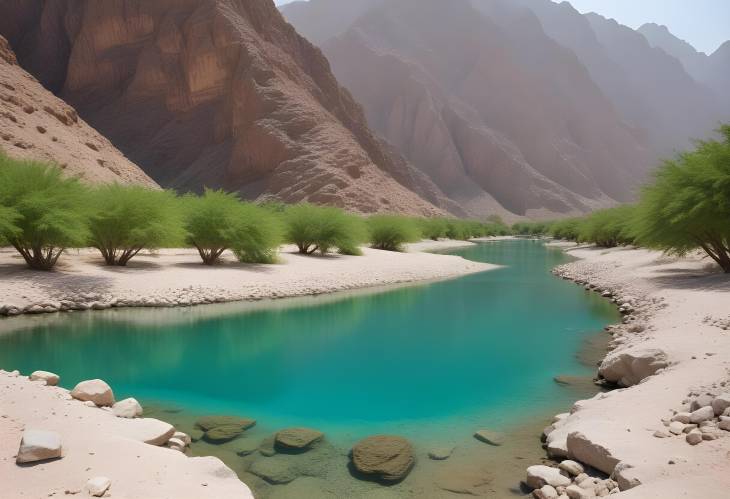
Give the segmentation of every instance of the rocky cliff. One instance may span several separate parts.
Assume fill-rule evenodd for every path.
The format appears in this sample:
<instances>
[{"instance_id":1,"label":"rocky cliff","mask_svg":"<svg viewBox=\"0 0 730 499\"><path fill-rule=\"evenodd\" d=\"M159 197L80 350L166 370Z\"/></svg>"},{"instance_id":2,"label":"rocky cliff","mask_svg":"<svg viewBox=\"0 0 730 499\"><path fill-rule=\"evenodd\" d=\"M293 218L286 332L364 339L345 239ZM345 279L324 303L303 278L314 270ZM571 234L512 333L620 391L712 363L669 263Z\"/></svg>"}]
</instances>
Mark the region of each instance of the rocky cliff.
<instances>
[{"instance_id":1,"label":"rocky cliff","mask_svg":"<svg viewBox=\"0 0 730 499\"><path fill-rule=\"evenodd\" d=\"M16 49L21 64L68 103L162 185L183 190L200 190L204 186L237 191L250 198L327 203L362 212L389 211L423 214L443 212L438 207L459 211L428 178L397 156L369 131L362 111L347 91L340 87L323 55L285 22L270 0L117 0L100 2L89 0L52 0L31 2L7 0L0 4L0 34L5 34Z\"/></svg>"},{"instance_id":2,"label":"rocky cliff","mask_svg":"<svg viewBox=\"0 0 730 499\"><path fill-rule=\"evenodd\" d=\"M156 183L131 162L104 137L79 118L75 110L48 91L35 79L18 65L15 55L4 38L0 36L0 149L12 157L59 163L67 175L78 176L89 183L130 183L156 187Z\"/></svg>"},{"instance_id":3,"label":"rocky cliff","mask_svg":"<svg viewBox=\"0 0 730 499\"><path fill-rule=\"evenodd\" d=\"M337 77L365 107L369 123L450 196L475 215L482 215L494 210L495 203L518 215L541 216L580 212L630 198L632 189L649 168L650 159L640 133L624 123L574 54L546 36L535 16L525 12L505 20L479 13L468 0L458 0L446 3L435 0L371 0L369 7L353 6L361 14L351 26L341 27L342 34L327 41L322 45ZM309 34L318 24L307 22L303 4L288 18ZM312 19L335 0L317 0L310 3ZM330 25L327 32L339 31Z\"/></svg>"}]
</instances>

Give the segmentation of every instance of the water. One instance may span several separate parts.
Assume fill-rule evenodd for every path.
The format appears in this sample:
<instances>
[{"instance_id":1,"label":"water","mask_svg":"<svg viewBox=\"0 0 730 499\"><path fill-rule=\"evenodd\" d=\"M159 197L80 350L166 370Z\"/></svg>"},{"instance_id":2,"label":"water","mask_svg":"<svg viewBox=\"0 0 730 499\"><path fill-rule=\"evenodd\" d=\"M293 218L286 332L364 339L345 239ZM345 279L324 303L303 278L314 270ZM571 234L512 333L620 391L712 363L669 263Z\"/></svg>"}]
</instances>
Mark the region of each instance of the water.
<instances>
[{"instance_id":1,"label":"water","mask_svg":"<svg viewBox=\"0 0 730 499\"><path fill-rule=\"evenodd\" d=\"M148 404L171 406L190 414L236 414L257 419L259 431L269 433L285 426L311 426L326 432L328 439L345 444L369 434L384 432L402 434L429 446L469 438L475 429L486 427L504 431L533 417L565 410L577 396L551 380L556 375L591 376L596 369L580 363L576 357L584 341L618 316L609 302L550 275L549 269L568 260L563 253L535 241L517 240L482 244L452 252L468 259L504 265L500 269L442 282L396 289L384 293L277 302L273 307L234 306L163 310L124 310L69 314L27 323L30 330L0 335L0 367L27 373L38 368L57 372L67 388L86 378L102 378L112 385L118 398L134 396Z\"/></svg>"}]
</instances>

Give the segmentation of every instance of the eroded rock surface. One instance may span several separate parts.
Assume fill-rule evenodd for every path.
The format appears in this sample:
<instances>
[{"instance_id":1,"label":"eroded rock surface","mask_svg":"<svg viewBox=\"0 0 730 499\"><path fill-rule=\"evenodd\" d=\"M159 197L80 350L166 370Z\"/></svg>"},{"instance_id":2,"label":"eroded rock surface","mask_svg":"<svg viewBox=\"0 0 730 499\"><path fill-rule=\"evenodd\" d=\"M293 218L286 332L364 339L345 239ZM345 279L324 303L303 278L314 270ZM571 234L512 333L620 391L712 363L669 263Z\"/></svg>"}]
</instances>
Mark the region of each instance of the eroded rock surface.
<instances>
[{"instance_id":1,"label":"eroded rock surface","mask_svg":"<svg viewBox=\"0 0 730 499\"><path fill-rule=\"evenodd\" d=\"M376 480L391 482L402 480L411 470L415 462L413 449L409 441L404 438L396 436L379 435L366 438L356 443L352 450L352 463L357 471Z\"/></svg>"}]
</instances>

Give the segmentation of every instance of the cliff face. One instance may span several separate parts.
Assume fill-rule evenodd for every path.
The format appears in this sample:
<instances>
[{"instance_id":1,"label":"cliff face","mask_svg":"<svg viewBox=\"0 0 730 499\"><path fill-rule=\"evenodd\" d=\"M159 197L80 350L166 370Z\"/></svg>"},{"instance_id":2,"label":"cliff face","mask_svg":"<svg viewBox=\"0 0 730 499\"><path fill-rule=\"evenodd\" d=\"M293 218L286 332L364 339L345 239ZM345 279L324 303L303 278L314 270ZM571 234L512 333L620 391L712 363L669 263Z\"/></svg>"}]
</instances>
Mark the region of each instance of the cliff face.
<instances>
[{"instance_id":1,"label":"cliff face","mask_svg":"<svg viewBox=\"0 0 730 499\"><path fill-rule=\"evenodd\" d=\"M625 124L573 54L546 36L534 15L517 15L504 22L510 29L475 10L469 1L407 0L372 2L372 6L341 34L322 45L337 77L365 107L369 122L445 192L472 213L481 215L493 210L496 203L515 214L539 216L579 212L630 198L632 188L649 168L649 157L638 133ZM319 0L312 5L321 9L328 0ZM289 20L303 19L301 12Z\"/></svg>"},{"instance_id":2,"label":"cliff face","mask_svg":"<svg viewBox=\"0 0 730 499\"><path fill-rule=\"evenodd\" d=\"M200 190L203 186L238 191L250 198L275 198L292 202L304 200L335 205L362 212L389 211L423 214L441 212L434 204L458 211L426 177L388 150L369 130L361 109L335 79L323 54L288 26L270 0L107 0L55 0L28 2L13 0L2 3L1 16L0 28L16 49L20 61L45 85L78 109L79 113L162 185L184 190Z\"/></svg>"},{"instance_id":3,"label":"cliff face","mask_svg":"<svg viewBox=\"0 0 730 499\"><path fill-rule=\"evenodd\" d=\"M12 157L58 163L67 175L76 176L89 183L107 183L116 182L157 187L156 183L131 162L104 137L82 120L74 109L48 91L28 73L19 66L15 55L4 38L0 36L0 149Z\"/></svg>"}]
</instances>

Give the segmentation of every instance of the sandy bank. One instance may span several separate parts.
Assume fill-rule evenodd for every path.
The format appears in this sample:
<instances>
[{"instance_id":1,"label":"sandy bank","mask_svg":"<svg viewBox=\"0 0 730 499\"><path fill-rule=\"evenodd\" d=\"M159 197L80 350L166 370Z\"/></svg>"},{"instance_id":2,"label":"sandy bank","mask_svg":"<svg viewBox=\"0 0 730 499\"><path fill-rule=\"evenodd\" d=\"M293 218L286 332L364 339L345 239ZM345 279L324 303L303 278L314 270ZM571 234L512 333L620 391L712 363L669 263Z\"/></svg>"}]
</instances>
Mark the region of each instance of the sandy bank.
<instances>
[{"instance_id":1,"label":"sandy bank","mask_svg":"<svg viewBox=\"0 0 730 499\"><path fill-rule=\"evenodd\" d=\"M558 460L569 457L614 475L622 489L622 496L642 499L676 497L704 499L727 498L730 487L730 432L718 428L719 417L701 424L702 440L691 446L685 432L673 436L667 425L677 412L689 412L706 403L701 401L730 391L730 276L722 274L705 259L697 257L680 259L666 257L650 250L618 248L609 250L583 247L565 250L582 260L558 268L556 273L588 287L627 303L624 324L611 328L612 349L599 370L608 377L616 376L625 387L576 403L569 416L556 424L556 428L548 433L547 452Z\"/></svg>"},{"instance_id":2,"label":"sandy bank","mask_svg":"<svg viewBox=\"0 0 730 499\"><path fill-rule=\"evenodd\" d=\"M425 241L410 246L407 253L394 253L364 248L364 256L305 256L297 254L292 247L284 247L280 255L281 263L274 265L239 264L230 254L225 255L223 264L214 268L202 265L196 251L184 249L141 253L126 267L106 267L96 249L72 250L61 258L57 269L51 273L28 270L19 255L9 248L0 249L0 314L41 313L69 310L105 309L112 307L152 306L166 307L312 295L394 284L450 278L495 268L487 264L468 261L456 256L430 254L425 252L473 245L469 242L449 241Z\"/></svg>"},{"instance_id":3,"label":"sandy bank","mask_svg":"<svg viewBox=\"0 0 730 499\"><path fill-rule=\"evenodd\" d=\"M99 408L88 407L80 401L71 399L67 390L30 381L24 376L15 377L0 371L0 483L0 496L5 499L59 497L89 497L83 489L88 479L99 476L109 477L112 484L108 494L116 498L183 498L187 499L218 498L252 498L250 491L219 459L213 457L190 458L176 450L146 444L132 437L140 420L117 418L112 413ZM57 432L61 437L64 456L60 459L16 466L15 459L24 429L37 429Z\"/></svg>"}]
</instances>

